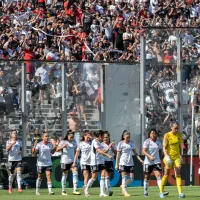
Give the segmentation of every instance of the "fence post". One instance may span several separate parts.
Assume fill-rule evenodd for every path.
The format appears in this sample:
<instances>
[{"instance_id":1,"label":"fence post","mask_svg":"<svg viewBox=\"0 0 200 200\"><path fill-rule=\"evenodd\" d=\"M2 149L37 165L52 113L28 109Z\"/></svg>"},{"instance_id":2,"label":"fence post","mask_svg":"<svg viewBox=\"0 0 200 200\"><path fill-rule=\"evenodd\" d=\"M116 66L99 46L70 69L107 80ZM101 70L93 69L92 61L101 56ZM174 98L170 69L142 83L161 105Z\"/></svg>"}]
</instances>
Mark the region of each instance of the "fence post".
<instances>
[{"instance_id":1,"label":"fence post","mask_svg":"<svg viewBox=\"0 0 200 200\"><path fill-rule=\"evenodd\" d=\"M62 63L61 65L62 75L61 73L62 85L62 136L64 137L66 135L67 131L67 117L66 102L66 90L67 92L66 87L66 69L64 63Z\"/></svg>"},{"instance_id":2,"label":"fence post","mask_svg":"<svg viewBox=\"0 0 200 200\"><path fill-rule=\"evenodd\" d=\"M22 129L21 127L22 135L22 144L23 142L22 155L23 157L27 155L27 145L26 138L27 140L26 125L27 112L26 99L26 67L23 61L21 63L21 100L22 116Z\"/></svg>"},{"instance_id":3,"label":"fence post","mask_svg":"<svg viewBox=\"0 0 200 200\"><path fill-rule=\"evenodd\" d=\"M144 35L141 35L140 38L140 114L141 132L141 145L142 145L144 141L144 137L146 124L146 120L145 116L146 112L145 107L145 98L146 94L145 89L145 82L146 64L146 57L145 53L146 41Z\"/></svg>"},{"instance_id":4,"label":"fence post","mask_svg":"<svg viewBox=\"0 0 200 200\"><path fill-rule=\"evenodd\" d=\"M179 34L177 33L177 63L177 93L178 110L178 120L180 131L181 133L183 130L183 116L182 99L182 61L181 57L182 41L181 34Z\"/></svg>"}]
</instances>

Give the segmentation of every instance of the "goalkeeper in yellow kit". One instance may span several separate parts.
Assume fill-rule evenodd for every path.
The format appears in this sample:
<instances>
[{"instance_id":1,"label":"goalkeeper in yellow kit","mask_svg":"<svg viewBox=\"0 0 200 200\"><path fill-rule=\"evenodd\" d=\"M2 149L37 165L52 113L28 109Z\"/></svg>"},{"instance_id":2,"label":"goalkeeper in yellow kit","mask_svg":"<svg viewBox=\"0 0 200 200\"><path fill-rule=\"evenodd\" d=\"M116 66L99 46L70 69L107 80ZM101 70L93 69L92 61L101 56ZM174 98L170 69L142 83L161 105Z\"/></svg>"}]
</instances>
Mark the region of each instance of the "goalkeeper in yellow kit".
<instances>
[{"instance_id":1,"label":"goalkeeper in yellow kit","mask_svg":"<svg viewBox=\"0 0 200 200\"><path fill-rule=\"evenodd\" d=\"M179 126L177 122L172 122L171 125L171 131L165 134L164 137L163 144L163 148L164 156L165 156L163 161L165 165L164 175L161 182L160 193L160 198L165 198L165 196L163 192L164 191L164 187L166 184L167 183L170 172L170 169L174 168L175 171L177 188L178 188L179 198L184 198L185 196L182 192L182 187L181 182L182 182L180 173L181 171L182 155L181 157L182 152L181 147L182 141L182 137L181 133L178 132L179 128Z\"/></svg>"}]
</instances>

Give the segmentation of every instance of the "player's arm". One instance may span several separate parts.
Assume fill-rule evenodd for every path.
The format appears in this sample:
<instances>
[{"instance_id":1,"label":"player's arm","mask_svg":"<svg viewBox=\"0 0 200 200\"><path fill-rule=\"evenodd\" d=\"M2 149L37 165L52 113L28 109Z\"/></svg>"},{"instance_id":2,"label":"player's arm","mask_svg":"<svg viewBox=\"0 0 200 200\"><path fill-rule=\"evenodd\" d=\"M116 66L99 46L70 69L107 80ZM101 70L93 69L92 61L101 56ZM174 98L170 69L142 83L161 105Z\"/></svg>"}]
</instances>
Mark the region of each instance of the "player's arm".
<instances>
[{"instance_id":1,"label":"player's arm","mask_svg":"<svg viewBox=\"0 0 200 200\"><path fill-rule=\"evenodd\" d=\"M163 146L163 152L165 157L170 155L167 154L168 141L167 134L164 135Z\"/></svg>"},{"instance_id":2,"label":"player's arm","mask_svg":"<svg viewBox=\"0 0 200 200\"><path fill-rule=\"evenodd\" d=\"M169 167L172 163L172 161L170 157L167 152L167 148L169 144L168 143L168 136L169 135L165 134L163 142L163 151L166 161L167 165L169 165Z\"/></svg>"},{"instance_id":3,"label":"player's arm","mask_svg":"<svg viewBox=\"0 0 200 200\"><path fill-rule=\"evenodd\" d=\"M52 138L50 142L50 143L52 146L51 150L51 154L54 154L56 151L57 145L56 145L54 140Z\"/></svg>"},{"instance_id":4,"label":"player's arm","mask_svg":"<svg viewBox=\"0 0 200 200\"><path fill-rule=\"evenodd\" d=\"M10 144L7 143L6 146L6 150L8 153L11 149L16 143L16 141L14 141Z\"/></svg>"},{"instance_id":5,"label":"player's arm","mask_svg":"<svg viewBox=\"0 0 200 200\"><path fill-rule=\"evenodd\" d=\"M135 148L133 151L134 154L141 163L143 164L144 162L140 157L137 152Z\"/></svg>"},{"instance_id":6,"label":"player's arm","mask_svg":"<svg viewBox=\"0 0 200 200\"><path fill-rule=\"evenodd\" d=\"M79 148L77 148L74 158L73 165L71 166L75 167L76 166L76 162L78 158L80 152Z\"/></svg>"},{"instance_id":7,"label":"player's arm","mask_svg":"<svg viewBox=\"0 0 200 200\"><path fill-rule=\"evenodd\" d=\"M105 156L106 156L111 159L113 157L111 156L110 155L106 153L98 147L96 149L97 152Z\"/></svg>"},{"instance_id":8,"label":"player's arm","mask_svg":"<svg viewBox=\"0 0 200 200\"><path fill-rule=\"evenodd\" d=\"M149 154L147 152L147 148L142 148L142 154L149 158L150 160L154 160L155 158Z\"/></svg>"},{"instance_id":9,"label":"player's arm","mask_svg":"<svg viewBox=\"0 0 200 200\"><path fill-rule=\"evenodd\" d=\"M119 167L119 160L121 152L119 151L117 151L116 158L116 162L115 167L118 171Z\"/></svg>"},{"instance_id":10,"label":"player's arm","mask_svg":"<svg viewBox=\"0 0 200 200\"><path fill-rule=\"evenodd\" d=\"M39 152L39 145L37 140L36 140L32 149L32 154L37 155Z\"/></svg>"},{"instance_id":11,"label":"player's arm","mask_svg":"<svg viewBox=\"0 0 200 200\"><path fill-rule=\"evenodd\" d=\"M180 151L180 156L182 156L182 141L183 141L181 136L179 147Z\"/></svg>"},{"instance_id":12,"label":"player's arm","mask_svg":"<svg viewBox=\"0 0 200 200\"><path fill-rule=\"evenodd\" d=\"M56 152L58 152L62 150L63 150L63 149L68 147L67 143L65 143L62 141L61 141L56 149Z\"/></svg>"}]
</instances>

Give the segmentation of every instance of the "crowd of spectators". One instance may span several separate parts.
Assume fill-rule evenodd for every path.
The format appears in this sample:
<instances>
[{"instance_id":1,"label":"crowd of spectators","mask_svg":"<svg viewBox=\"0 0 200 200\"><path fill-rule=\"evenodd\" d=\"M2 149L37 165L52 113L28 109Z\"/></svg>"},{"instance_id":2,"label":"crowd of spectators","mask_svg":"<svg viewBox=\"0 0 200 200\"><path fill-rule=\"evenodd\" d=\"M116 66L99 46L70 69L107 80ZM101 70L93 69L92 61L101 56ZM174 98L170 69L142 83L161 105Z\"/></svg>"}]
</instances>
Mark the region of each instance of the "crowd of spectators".
<instances>
[{"instance_id":1,"label":"crowd of spectators","mask_svg":"<svg viewBox=\"0 0 200 200\"><path fill-rule=\"evenodd\" d=\"M13 66L19 66L18 60L25 60L27 84L26 91L26 100L29 114L34 118L35 105L42 105L45 98L51 104L55 105L56 116L61 116L61 98L62 94L61 73L61 61L65 62L67 70L67 99L71 111L77 113L78 119L84 120L84 126L88 125L85 109L85 102L90 101L92 105L100 104L100 76L99 65L87 63L83 64L66 64L66 61L99 61L140 63L140 37L144 34L146 41L146 81L148 91L146 101L148 123L152 125L158 124L163 125L176 118L178 108L176 84L177 48L178 37L182 38L182 48L181 52L182 64L182 81L187 84L199 73L200 65L200 31L199 27L200 21L200 0L194 0L72 0L1 0L0 5L0 57L1 61L0 68L0 112L9 113L20 110L21 92L20 79L21 71ZM8 80L10 70L14 70L11 77L12 85ZM186 94L186 104L190 99ZM11 102L15 105L15 109L10 106ZM162 113L158 117L157 113Z\"/></svg>"},{"instance_id":2,"label":"crowd of spectators","mask_svg":"<svg viewBox=\"0 0 200 200\"><path fill-rule=\"evenodd\" d=\"M151 27L198 27L200 20L199 16L200 12L200 4L199 0L161 0L72 0L5 0L0 1L0 14L1 18L0 29L0 58L3 59L33 60L31 59L46 60L89 61L91 60L140 62L140 35L143 31L142 28ZM192 35L188 32L186 43L191 46L198 35ZM173 45L173 36L169 41L169 45Z\"/></svg>"}]
</instances>

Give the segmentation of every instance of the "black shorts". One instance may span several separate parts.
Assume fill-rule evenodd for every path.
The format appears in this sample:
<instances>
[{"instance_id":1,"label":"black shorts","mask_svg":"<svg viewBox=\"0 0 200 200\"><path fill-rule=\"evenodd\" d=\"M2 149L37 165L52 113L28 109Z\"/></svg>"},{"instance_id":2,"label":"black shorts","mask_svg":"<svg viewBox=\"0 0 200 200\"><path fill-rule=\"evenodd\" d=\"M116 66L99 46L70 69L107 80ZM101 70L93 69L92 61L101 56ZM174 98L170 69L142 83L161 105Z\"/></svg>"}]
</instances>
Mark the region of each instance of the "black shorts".
<instances>
[{"instance_id":1,"label":"black shorts","mask_svg":"<svg viewBox=\"0 0 200 200\"><path fill-rule=\"evenodd\" d=\"M113 164L113 162L111 161L105 161L105 167L107 172L109 172L109 173L114 171Z\"/></svg>"},{"instance_id":2,"label":"black shorts","mask_svg":"<svg viewBox=\"0 0 200 200\"><path fill-rule=\"evenodd\" d=\"M11 173L12 174L13 174L16 168L21 168L22 166L22 161L8 161L8 168Z\"/></svg>"},{"instance_id":3,"label":"black shorts","mask_svg":"<svg viewBox=\"0 0 200 200\"><path fill-rule=\"evenodd\" d=\"M157 164L152 165L144 164L143 167L143 171L146 173L152 173L154 171L160 171L161 173L162 169L161 164L159 163Z\"/></svg>"},{"instance_id":4,"label":"black shorts","mask_svg":"<svg viewBox=\"0 0 200 200\"><path fill-rule=\"evenodd\" d=\"M133 173L134 173L134 166L130 166L120 165L119 168L119 172Z\"/></svg>"},{"instance_id":5,"label":"black shorts","mask_svg":"<svg viewBox=\"0 0 200 200\"><path fill-rule=\"evenodd\" d=\"M68 164L62 163L61 164L61 170L70 170L71 168L73 163Z\"/></svg>"},{"instance_id":6,"label":"black shorts","mask_svg":"<svg viewBox=\"0 0 200 200\"><path fill-rule=\"evenodd\" d=\"M200 146L199 148L199 144L197 144L197 150L199 150Z\"/></svg>"},{"instance_id":7,"label":"black shorts","mask_svg":"<svg viewBox=\"0 0 200 200\"><path fill-rule=\"evenodd\" d=\"M43 174L44 173L47 171L53 172L52 171L52 166L37 166L37 173Z\"/></svg>"},{"instance_id":8,"label":"black shorts","mask_svg":"<svg viewBox=\"0 0 200 200\"><path fill-rule=\"evenodd\" d=\"M91 168L90 167L92 166L88 165L81 165L81 170L82 174L84 169L85 170L89 171L90 174L91 172Z\"/></svg>"},{"instance_id":9,"label":"black shorts","mask_svg":"<svg viewBox=\"0 0 200 200\"><path fill-rule=\"evenodd\" d=\"M106 169L104 164L100 164L98 165L94 165L90 166L91 172L98 172Z\"/></svg>"}]
</instances>

